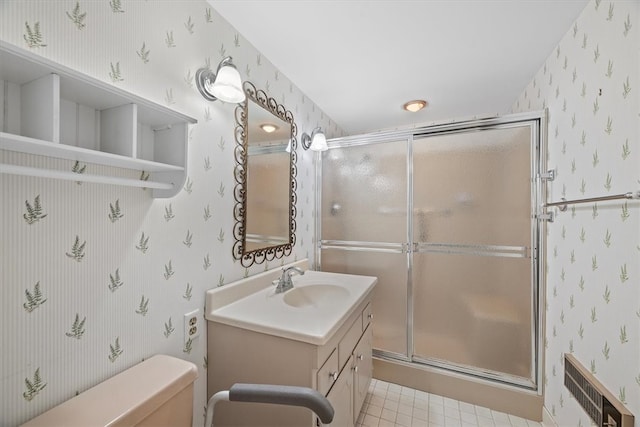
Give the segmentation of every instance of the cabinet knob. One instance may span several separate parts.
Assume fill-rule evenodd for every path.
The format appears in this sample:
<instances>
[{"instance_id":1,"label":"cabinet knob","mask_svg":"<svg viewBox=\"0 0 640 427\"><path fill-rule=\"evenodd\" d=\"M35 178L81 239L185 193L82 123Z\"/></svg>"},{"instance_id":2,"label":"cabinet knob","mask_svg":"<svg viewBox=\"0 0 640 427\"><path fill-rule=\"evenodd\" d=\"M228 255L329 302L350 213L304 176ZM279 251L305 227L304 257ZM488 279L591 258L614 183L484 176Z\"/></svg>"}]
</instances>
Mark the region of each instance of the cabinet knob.
<instances>
[{"instance_id":1,"label":"cabinet knob","mask_svg":"<svg viewBox=\"0 0 640 427\"><path fill-rule=\"evenodd\" d=\"M357 359L361 361L364 359L364 355L361 354L357 356Z\"/></svg>"},{"instance_id":2,"label":"cabinet knob","mask_svg":"<svg viewBox=\"0 0 640 427\"><path fill-rule=\"evenodd\" d=\"M330 371L329 376L333 381L336 381L338 377L338 372L331 372Z\"/></svg>"},{"instance_id":3,"label":"cabinet knob","mask_svg":"<svg viewBox=\"0 0 640 427\"><path fill-rule=\"evenodd\" d=\"M355 366L354 365L352 369L356 374L358 371L358 366L356 365Z\"/></svg>"},{"instance_id":4,"label":"cabinet knob","mask_svg":"<svg viewBox=\"0 0 640 427\"><path fill-rule=\"evenodd\" d=\"M374 317L372 313L371 313L367 315L367 318L370 320L374 319L372 318Z\"/></svg>"}]
</instances>

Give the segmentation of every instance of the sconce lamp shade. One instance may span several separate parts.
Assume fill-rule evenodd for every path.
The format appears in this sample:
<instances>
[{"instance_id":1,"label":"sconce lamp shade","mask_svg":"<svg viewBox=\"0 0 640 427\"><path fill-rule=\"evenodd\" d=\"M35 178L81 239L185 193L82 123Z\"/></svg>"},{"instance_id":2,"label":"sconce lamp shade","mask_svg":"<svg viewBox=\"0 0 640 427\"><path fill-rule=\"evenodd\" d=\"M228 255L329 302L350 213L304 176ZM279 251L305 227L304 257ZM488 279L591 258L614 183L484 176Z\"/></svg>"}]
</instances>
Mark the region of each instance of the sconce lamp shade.
<instances>
[{"instance_id":1,"label":"sconce lamp shade","mask_svg":"<svg viewBox=\"0 0 640 427\"><path fill-rule=\"evenodd\" d=\"M307 133L303 133L301 141L302 145L305 150L311 149L313 151L326 151L328 148L326 137L320 128L321 127L316 127L312 132L310 137Z\"/></svg>"},{"instance_id":2,"label":"sconce lamp shade","mask_svg":"<svg viewBox=\"0 0 640 427\"><path fill-rule=\"evenodd\" d=\"M316 133L312 133L310 149L314 151L325 151L328 149L327 142L326 138L323 132L319 131Z\"/></svg>"},{"instance_id":3,"label":"sconce lamp shade","mask_svg":"<svg viewBox=\"0 0 640 427\"><path fill-rule=\"evenodd\" d=\"M196 73L195 79L197 88L204 98L210 101L214 101L218 99L225 102L234 103L239 103L245 101L245 94L242 88L242 80L240 75L232 61L232 57L226 57L219 63L216 74L207 68L200 68Z\"/></svg>"},{"instance_id":4,"label":"sconce lamp shade","mask_svg":"<svg viewBox=\"0 0 640 427\"><path fill-rule=\"evenodd\" d=\"M218 69L217 76L211 88L211 91L214 96L223 101L233 103L238 103L245 100L245 95L242 89L242 81L239 73L235 67L230 63Z\"/></svg>"}]
</instances>

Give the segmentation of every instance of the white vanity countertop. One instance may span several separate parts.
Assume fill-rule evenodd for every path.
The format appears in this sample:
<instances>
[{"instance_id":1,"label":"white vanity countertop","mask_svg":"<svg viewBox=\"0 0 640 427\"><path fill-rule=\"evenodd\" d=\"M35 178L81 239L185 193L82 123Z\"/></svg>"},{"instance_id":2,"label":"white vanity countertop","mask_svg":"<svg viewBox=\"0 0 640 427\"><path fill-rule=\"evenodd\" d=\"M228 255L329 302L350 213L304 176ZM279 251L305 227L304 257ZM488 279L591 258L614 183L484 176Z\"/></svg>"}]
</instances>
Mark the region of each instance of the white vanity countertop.
<instances>
[{"instance_id":1,"label":"white vanity countertop","mask_svg":"<svg viewBox=\"0 0 640 427\"><path fill-rule=\"evenodd\" d=\"M213 289L207 292L207 304L205 316L207 320L254 331L322 346L328 341L355 309L370 293L377 282L376 277L313 271L308 269L303 276L295 274L292 276L294 289L276 295L275 288L271 283L273 273L254 279L260 281L260 289L256 290L257 285L253 284L252 293L244 294L233 290L233 284L220 288ZM247 288L249 278L242 281L238 285ZM282 270L277 269L275 277L279 277ZM225 299L225 304L215 303ZM237 298L228 296L237 294Z\"/></svg>"}]
</instances>

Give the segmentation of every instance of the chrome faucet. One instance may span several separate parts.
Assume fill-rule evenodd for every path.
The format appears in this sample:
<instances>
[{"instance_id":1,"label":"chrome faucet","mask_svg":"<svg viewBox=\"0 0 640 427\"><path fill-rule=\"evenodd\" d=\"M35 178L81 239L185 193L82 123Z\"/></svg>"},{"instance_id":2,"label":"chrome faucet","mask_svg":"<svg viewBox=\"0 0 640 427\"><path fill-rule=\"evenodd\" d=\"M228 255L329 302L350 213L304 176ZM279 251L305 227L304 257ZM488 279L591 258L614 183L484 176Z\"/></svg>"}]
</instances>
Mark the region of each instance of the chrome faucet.
<instances>
[{"instance_id":1,"label":"chrome faucet","mask_svg":"<svg viewBox=\"0 0 640 427\"><path fill-rule=\"evenodd\" d=\"M282 275L279 280L274 280L273 284L277 284L275 292L276 294L285 292L293 288L293 281L292 283L291 275L296 272L300 275L304 275L305 271L297 267L292 266L285 269L283 269Z\"/></svg>"}]
</instances>

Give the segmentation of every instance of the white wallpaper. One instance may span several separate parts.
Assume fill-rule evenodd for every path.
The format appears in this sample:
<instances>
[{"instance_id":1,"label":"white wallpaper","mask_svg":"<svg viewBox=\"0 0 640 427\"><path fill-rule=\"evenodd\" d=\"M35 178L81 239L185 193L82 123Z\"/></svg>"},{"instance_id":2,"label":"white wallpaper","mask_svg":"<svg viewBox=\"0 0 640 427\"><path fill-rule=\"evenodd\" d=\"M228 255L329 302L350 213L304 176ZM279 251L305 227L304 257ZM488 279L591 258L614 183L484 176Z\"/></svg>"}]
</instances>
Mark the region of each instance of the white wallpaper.
<instances>
[{"instance_id":1,"label":"white wallpaper","mask_svg":"<svg viewBox=\"0 0 640 427\"><path fill-rule=\"evenodd\" d=\"M572 206L564 213L557 211L556 221L548 226L545 355L545 405L559 425L589 426L592 422L563 385L563 353L571 352L615 395L636 415L636 424L640 414L640 224L640 203L636 201L613 201ZM639 73L640 26L639 3L635 1L610 1L592 0L515 103L513 112L549 108L549 167L557 170L557 178L549 186L549 198L554 200L592 197L640 190Z\"/></svg>"},{"instance_id":2,"label":"white wallpaper","mask_svg":"<svg viewBox=\"0 0 640 427\"><path fill-rule=\"evenodd\" d=\"M190 127L188 177L184 191L170 200L154 200L146 190L112 186L0 175L2 237L0 241L1 315L0 425L12 426L20 423L153 354L164 353L191 360L199 367L194 423L200 426L205 402L206 336L201 335L189 349L182 342L182 314L203 306L205 290L266 269L264 264L246 270L231 258L233 218L233 106L203 100L192 82L196 70L207 63L215 66L223 56L232 55L240 73L293 111L300 134L320 124L332 138L342 131L204 1L87 1L5 0L0 3L0 38L9 42L197 118L200 123ZM640 405L640 208L637 201L579 205L562 214L549 226L548 251L545 404L560 425L590 425L589 420L563 386L561 355L570 350L639 417ZM639 72L638 59L640 21L637 2L592 0L512 108L514 112L549 108L549 166L558 170L558 178L550 186L550 199L575 198L631 191L640 188ZM298 206L296 247L286 262L313 255L313 165L311 152L300 153L298 163ZM73 163L0 151L0 160L72 169ZM87 174L99 168L87 164Z\"/></svg>"},{"instance_id":3,"label":"white wallpaper","mask_svg":"<svg viewBox=\"0 0 640 427\"><path fill-rule=\"evenodd\" d=\"M183 314L204 306L204 291L297 259L313 257L314 173L312 152L298 152L297 242L290 257L245 269L232 258L233 228L234 105L206 102L196 90L193 79L196 70L208 63L214 68L223 57L231 54L242 75L293 111L299 135L321 125L329 138L343 134L335 124L204 1L138 1L116 0L86 1L5 1L0 2L0 38L8 42L197 118L198 122L189 129L188 178L183 190L174 199L156 200L144 189L0 175L1 220L0 259L1 297L0 426L15 426L154 354L163 353L190 360L199 367L193 425L202 425L206 394L206 334L201 334L190 346L182 343ZM0 151L0 161L72 170L73 162ZM100 167L88 163L86 173L96 173ZM131 172L109 171L126 176Z\"/></svg>"}]
</instances>

